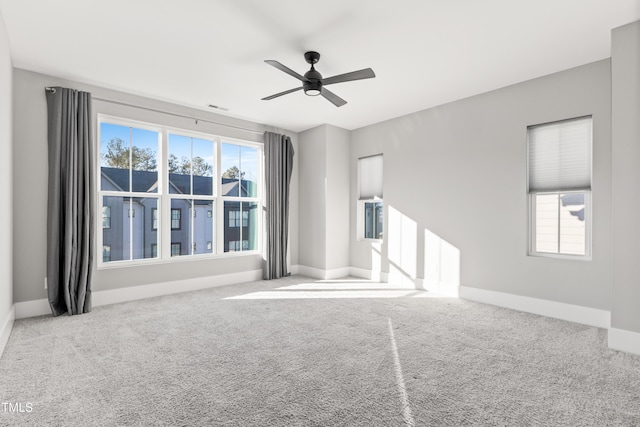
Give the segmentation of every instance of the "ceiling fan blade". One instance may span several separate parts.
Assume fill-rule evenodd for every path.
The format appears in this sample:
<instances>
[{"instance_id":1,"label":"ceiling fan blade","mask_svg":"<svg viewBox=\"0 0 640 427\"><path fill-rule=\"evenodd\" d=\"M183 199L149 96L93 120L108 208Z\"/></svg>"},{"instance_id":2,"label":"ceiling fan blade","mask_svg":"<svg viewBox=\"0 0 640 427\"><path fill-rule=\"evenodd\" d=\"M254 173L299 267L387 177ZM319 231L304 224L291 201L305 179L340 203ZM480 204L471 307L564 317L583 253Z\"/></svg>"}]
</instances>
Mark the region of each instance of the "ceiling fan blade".
<instances>
[{"instance_id":1,"label":"ceiling fan blade","mask_svg":"<svg viewBox=\"0 0 640 427\"><path fill-rule=\"evenodd\" d=\"M323 87L321 89L321 95L332 103L337 107L341 107L347 103L347 101L346 101L327 89Z\"/></svg>"},{"instance_id":2,"label":"ceiling fan blade","mask_svg":"<svg viewBox=\"0 0 640 427\"><path fill-rule=\"evenodd\" d=\"M263 100L269 100L288 94L302 89L302 87L299 87L292 89L275 94L264 98L261 99Z\"/></svg>"},{"instance_id":3,"label":"ceiling fan blade","mask_svg":"<svg viewBox=\"0 0 640 427\"><path fill-rule=\"evenodd\" d=\"M304 82L308 81L301 75L275 60L265 60L266 63L294 77L303 82Z\"/></svg>"},{"instance_id":4,"label":"ceiling fan blade","mask_svg":"<svg viewBox=\"0 0 640 427\"><path fill-rule=\"evenodd\" d=\"M322 80L323 85L326 85L362 79L374 78L375 74L371 68L369 68L360 70L343 74L330 77Z\"/></svg>"}]
</instances>

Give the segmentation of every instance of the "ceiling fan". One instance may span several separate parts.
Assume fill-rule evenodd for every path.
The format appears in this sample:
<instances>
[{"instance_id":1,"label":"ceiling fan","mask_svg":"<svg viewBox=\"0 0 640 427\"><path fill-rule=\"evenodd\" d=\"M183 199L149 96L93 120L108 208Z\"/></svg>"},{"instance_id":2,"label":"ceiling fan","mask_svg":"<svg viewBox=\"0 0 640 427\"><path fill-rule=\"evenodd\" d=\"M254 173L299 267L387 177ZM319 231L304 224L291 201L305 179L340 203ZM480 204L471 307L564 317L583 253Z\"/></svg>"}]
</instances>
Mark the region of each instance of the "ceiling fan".
<instances>
[{"instance_id":1,"label":"ceiling fan","mask_svg":"<svg viewBox=\"0 0 640 427\"><path fill-rule=\"evenodd\" d=\"M364 69L334 76L327 78L323 78L321 74L315 70L314 65L320 60L320 53L313 51L309 51L304 54L305 61L312 66L303 76L275 60L265 60L266 63L296 78L302 82L302 86L275 94L261 99L264 100L269 100L303 89L306 95L311 96L321 95L332 103L337 107L345 105L346 101L324 87L328 85L350 81L372 78L376 76L371 68Z\"/></svg>"}]
</instances>

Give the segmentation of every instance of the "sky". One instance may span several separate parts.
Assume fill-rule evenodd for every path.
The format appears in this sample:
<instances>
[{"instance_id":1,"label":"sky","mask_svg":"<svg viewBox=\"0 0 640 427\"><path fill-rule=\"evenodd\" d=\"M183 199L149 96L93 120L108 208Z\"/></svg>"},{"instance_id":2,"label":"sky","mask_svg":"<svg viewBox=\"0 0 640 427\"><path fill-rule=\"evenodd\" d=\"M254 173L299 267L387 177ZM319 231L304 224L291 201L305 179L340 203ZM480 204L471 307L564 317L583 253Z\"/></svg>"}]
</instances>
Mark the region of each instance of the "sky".
<instances>
[{"instance_id":1,"label":"sky","mask_svg":"<svg viewBox=\"0 0 640 427\"><path fill-rule=\"evenodd\" d=\"M132 141L132 145L144 149L148 148L157 153L159 152L159 132L102 122L100 126L100 153L105 155L108 142L114 138L121 138L126 144ZM221 147L221 172L225 171L231 167L236 166L245 172L244 178L253 181L257 180L258 172L258 150L251 147L240 146L222 141ZM189 137L177 134L169 134L168 149L170 154L174 154L179 160L183 157L191 158L193 149L193 157L201 156L208 164L215 165L214 158L213 141ZM101 165L106 166L103 159Z\"/></svg>"}]
</instances>

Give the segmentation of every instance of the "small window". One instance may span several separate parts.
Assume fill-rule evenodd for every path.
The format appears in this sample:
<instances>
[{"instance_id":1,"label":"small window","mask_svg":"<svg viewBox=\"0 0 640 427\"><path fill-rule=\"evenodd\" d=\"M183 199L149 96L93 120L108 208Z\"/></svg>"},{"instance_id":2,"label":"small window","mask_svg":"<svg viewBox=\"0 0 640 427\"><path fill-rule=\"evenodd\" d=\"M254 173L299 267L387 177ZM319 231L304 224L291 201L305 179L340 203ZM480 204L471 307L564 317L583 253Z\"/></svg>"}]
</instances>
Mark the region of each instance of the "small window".
<instances>
[{"instance_id":1,"label":"small window","mask_svg":"<svg viewBox=\"0 0 640 427\"><path fill-rule=\"evenodd\" d=\"M111 227L111 207L109 206L103 206L102 209L102 228L105 229L110 229Z\"/></svg>"},{"instance_id":2,"label":"small window","mask_svg":"<svg viewBox=\"0 0 640 427\"><path fill-rule=\"evenodd\" d=\"M528 127L528 187L530 211L529 218L530 235L529 244L529 253L533 255L552 255L590 257L591 183L592 117L578 118Z\"/></svg>"},{"instance_id":3,"label":"small window","mask_svg":"<svg viewBox=\"0 0 640 427\"><path fill-rule=\"evenodd\" d=\"M171 229L174 230L180 230L181 228L181 209L171 209Z\"/></svg>"},{"instance_id":4,"label":"small window","mask_svg":"<svg viewBox=\"0 0 640 427\"><path fill-rule=\"evenodd\" d=\"M171 245L171 256L177 256L181 255L181 246L182 246L180 242L172 242Z\"/></svg>"},{"instance_id":5,"label":"small window","mask_svg":"<svg viewBox=\"0 0 640 427\"><path fill-rule=\"evenodd\" d=\"M377 239L381 240L383 237L383 202L364 202L364 219L363 217L364 225L364 239Z\"/></svg>"},{"instance_id":6,"label":"small window","mask_svg":"<svg viewBox=\"0 0 640 427\"><path fill-rule=\"evenodd\" d=\"M103 245L103 262L107 262L111 261L111 245Z\"/></svg>"},{"instance_id":7,"label":"small window","mask_svg":"<svg viewBox=\"0 0 640 427\"><path fill-rule=\"evenodd\" d=\"M383 157L381 154L358 159L358 186L359 192L357 225L358 227L358 239L383 240L383 221L384 217L383 190Z\"/></svg>"},{"instance_id":8,"label":"small window","mask_svg":"<svg viewBox=\"0 0 640 427\"><path fill-rule=\"evenodd\" d=\"M242 214L238 211L229 211L229 227L234 228L240 227L242 217L242 227L248 227L249 213L248 211L243 211Z\"/></svg>"},{"instance_id":9,"label":"small window","mask_svg":"<svg viewBox=\"0 0 640 427\"><path fill-rule=\"evenodd\" d=\"M157 208L152 208L151 212L152 214L152 230L157 230L158 226L158 212ZM156 257L154 256L152 255L152 257Z\"/></svg>"}]
</instances>

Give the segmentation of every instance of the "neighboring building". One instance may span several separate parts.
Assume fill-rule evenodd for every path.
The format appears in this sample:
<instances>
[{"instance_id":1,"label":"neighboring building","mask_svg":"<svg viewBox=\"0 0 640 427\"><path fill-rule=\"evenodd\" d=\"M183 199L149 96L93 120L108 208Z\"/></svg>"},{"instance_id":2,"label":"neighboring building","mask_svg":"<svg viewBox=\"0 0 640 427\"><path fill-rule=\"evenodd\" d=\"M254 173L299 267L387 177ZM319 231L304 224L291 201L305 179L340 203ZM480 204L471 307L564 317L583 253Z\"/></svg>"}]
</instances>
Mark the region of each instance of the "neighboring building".
<instances>
[{"instance_id":1,"label":"neighboring building","mask_svg":"<svg viewBox=\"0 0 640 427\"><path fill-rule=\"evenodd\" d=\"M157 190L157 171L131 171L131 178L127 169L101 167L101 187L103 191L129 191L129 179L132 180L131 191L135 193L148 193L150 197L105 196L102 202L103 232L103 262L134 259L153 258L158 256L158 199L152 196ZM172 198L170 215L171 229L171 256L211 253L215 252L215 237L214 206L212 200L199 200L198 195L209 196L213 194L213 178L169 173L169 193L175 195L185 195L189 198ZM257 203L224 200L224 217L223 252L257 249ZM250 181L222 178L221 189L221 197L246 197L255 193L255 183ZM191 179L193 179L193 192L191 192Z\"/></svg>"}]
</instances>

